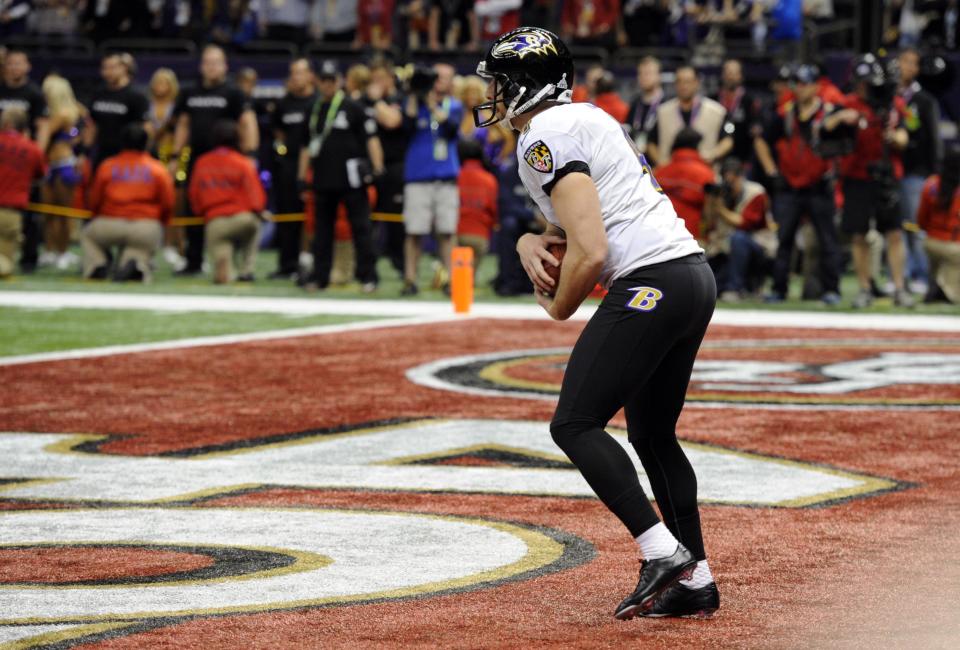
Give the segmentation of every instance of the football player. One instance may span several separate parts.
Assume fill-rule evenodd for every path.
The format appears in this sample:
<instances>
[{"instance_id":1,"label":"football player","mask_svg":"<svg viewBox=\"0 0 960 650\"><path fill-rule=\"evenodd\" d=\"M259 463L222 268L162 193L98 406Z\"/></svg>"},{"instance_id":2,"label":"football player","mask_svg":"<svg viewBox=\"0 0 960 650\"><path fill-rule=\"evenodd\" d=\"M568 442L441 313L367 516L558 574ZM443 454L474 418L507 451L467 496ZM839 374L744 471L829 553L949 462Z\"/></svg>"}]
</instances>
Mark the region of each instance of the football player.
<instances>
[{"instance_id":1,"label":"football player","mask_svg":"<svg viewBox=\"0 0 960 650\"><path fill-rule=\"evenodd\" d=\"M647 164L615 119L588 103L570 103L575 66L567 46L554 34L541 28L521 27L496 39L476 70L488 83L487 102L473 109L478 127L506 120L519 134L517 152L522 182L551 225L543 235L526 234L516 244L522 264L537 289L537 302L557 321L570 318L598 281L609 291L581 334L571 354L551 428L552 437L580 471L601 500L624 523L638 543L642 558L638 586L614 611L618 620L642 616L709 616L719 607L719 595L706 561L697 503L695 474L676 438L675 426L683 405L693 364L716 303L716 282L702 251L660 189ZM640 485L636 470L623 446L603 429L621 407L625 408L629 437L649 478L663 521L658 517ZM547 246L566 241L566 251L556 284L543 265L559 265Z\"/></svg>"}]
</instances>

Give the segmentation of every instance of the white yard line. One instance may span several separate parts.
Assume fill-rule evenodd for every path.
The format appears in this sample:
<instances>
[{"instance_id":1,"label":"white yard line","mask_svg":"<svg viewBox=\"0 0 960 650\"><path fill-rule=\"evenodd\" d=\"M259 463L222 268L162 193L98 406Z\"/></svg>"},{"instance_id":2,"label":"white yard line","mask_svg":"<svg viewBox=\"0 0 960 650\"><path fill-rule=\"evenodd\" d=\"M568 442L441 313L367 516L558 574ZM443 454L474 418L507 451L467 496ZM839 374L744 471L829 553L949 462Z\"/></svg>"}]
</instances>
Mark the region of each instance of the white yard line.
<instances>
[{"instance_id":1,"label":"white yard line","mask_svg":"<svg viewBox=\"0 0 960 650\"><path fill-rule=\"evenodd\" d=\"M157 351L232 344L268 340L275 340L308 336L395 327L420 325L441 322L450 318L431 317L427 318L403 318L374 320L351 323L317 326L247 333L189 338L138 344L119 345L5 357L0 357L0 366L11 366L54 361L58 361Z\"/></svg>"},{"instance_id":2,"label":"white yard line","mask_svg":"<svg viewBox=\"0 0 960 650\"><path fill-rule=\"evenodd\" d=\"M288 316L345 315L382 317L384 320L183 339L149 343L111 346L6 357L0 357L0 366L6 366L144 352L230 344L384 328L427 324L465 318L549 320L542 309L536 304L517 304L475 303L469 315L455 315L447 302L250 297L186 295L159 295L81 292L0 292L0 306L46 310L66 308L143 310L159 313L195 312L268 313ZM713 318L713 324L749 327L792 327L799 328L949 332L960 332L960 317L933 315L867 314L730 310L718 309ZM573 320L586 320L595 312L594 306L579 309Z\"/></svg>"},{"instance_id":3,"label":"white yard line","mask_svg":"<svg viewBox=\"0 0 960 650\"><path fill-rule=\"evenodd\" d=\"M449 302L304 298L239 297L224 296L104 293L84 292L0 292L0 306L40 309L70 308L147 310L158 312L198 312L269 313L293 316L322 315L346 315L392 317L446 318L454 315ZM960 332L960 316L899 314L874 314L741 310L727 310L720 307L714 315L713 324L756 327L788 327L826 329L884 330L943 332ZM475 303L469 316L487 318L548 320L545 314L531 299L530 304L510 303ZM595 310L594 306L579 309L573 320L587 320Z\"/></svg>"}]
</instances>

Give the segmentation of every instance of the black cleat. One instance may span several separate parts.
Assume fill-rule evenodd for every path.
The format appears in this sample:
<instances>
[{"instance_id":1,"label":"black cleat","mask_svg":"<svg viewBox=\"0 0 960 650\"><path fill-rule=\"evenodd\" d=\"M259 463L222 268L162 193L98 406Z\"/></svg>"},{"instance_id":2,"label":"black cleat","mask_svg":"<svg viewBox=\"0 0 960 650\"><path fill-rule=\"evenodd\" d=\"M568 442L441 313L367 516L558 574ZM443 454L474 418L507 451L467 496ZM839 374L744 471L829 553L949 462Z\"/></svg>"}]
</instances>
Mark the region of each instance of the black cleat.
<instances>
[{"instance_id":1,"label":"black cleat","mask_svg":"<svg viewBox=\"0 0 960 650\"><path fill-rule=\"evenodd\" d=\"M681 579L690 578L697 562L692 553L679 543L677 549L670 557L651 560L642 560L639 580L635 591L620 603L615 612L615 618L622 620L629 620L654 606L656 597Z\"/></svg>"},{"instance_id":2,"label":"black cleat","mask_svg":"<svg viewBox=\"0 0 960 650\"><path fill-rule=\"evenodd\" d=\"M651 608L638 613L639 616L656 618L657 617L710 618L720 605L719 593L716 584L712 583L699 589L693 589L677 583L663 591Z\"/></svg>"}]
</instances>

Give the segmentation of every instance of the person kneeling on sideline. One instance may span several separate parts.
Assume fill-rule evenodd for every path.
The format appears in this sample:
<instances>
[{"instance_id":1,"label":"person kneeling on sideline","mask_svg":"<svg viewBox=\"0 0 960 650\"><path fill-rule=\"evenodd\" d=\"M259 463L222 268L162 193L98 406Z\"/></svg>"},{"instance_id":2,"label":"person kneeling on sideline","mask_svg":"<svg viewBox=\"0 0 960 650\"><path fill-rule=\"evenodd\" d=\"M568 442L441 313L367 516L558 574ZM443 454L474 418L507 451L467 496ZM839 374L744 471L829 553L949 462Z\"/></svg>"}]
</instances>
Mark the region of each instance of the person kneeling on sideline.
<instances>
[{"instance_id":1,"label":"person kneeling on sideline","mask_svg":"<svg viewBox=\"0 0 960 650\"><path fill-rule=\"evenodd\" d=\"M223 120L214 125L212 137L215 149L198 158L189 185L189 200L195 215L204 217L206 224L205 234L208 251L214 265L214 283L228 283L233 277L232 265L234 252L238 251L239 265L238 281L252 283L259 240L261 214L265 208L266 196L252 161L239 152L238 130L235 121Z\"/></svg>"},{"instance_id":2,"label":"person kneeling on sideline","mask_svg":"<svg viewBox=\"0 0 960 650\"><path fill-rule=\"evenodd\" d=\"M148 135L141 124L133 123L124 128L121 137L121 152L103 161L97 170L89 196L90 209L95 216L83 230L81 236L84 277L91 279L105 279L109 276L110 257L108 251L114 247L120 248L120 256L114 274L114 281L140 280L149 282L153 255L162 243L164 226L171 218L174 205L174 186L172 177L163 165L146 153Z\"/></svg>"}]
</instances>

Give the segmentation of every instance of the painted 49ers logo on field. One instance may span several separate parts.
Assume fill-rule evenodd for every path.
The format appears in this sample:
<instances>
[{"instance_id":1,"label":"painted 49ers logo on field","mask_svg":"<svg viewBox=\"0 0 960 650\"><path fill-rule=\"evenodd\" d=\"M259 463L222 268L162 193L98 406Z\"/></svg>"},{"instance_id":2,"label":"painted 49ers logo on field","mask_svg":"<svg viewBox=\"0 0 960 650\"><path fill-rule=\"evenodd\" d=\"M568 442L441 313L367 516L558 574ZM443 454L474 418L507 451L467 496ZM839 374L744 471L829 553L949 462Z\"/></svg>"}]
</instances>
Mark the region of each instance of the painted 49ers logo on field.
<instances>
[{"instance_id":1,"label":"painted 49ers logo on field","mask_svg":"<svg viewBox=\"0 0 960 650\"><path fill-rule=\"evenodd\" d=\"M960 410L960 344L941 340L913 340L873 342L866 340L717 340L705 342L695 366L687 398L690 405L723 403L730 406L787 405L796 408L862 408L885 409L912 408ZM415 383L441 389L481 395L497 395L549 400L556 399L569 353L569 349L545 349L474 355L445 359L414 368L406 374ZM639 286L628 306L641 311L652 311L663 296L658 290ZM905 351L876 351L880 348L900 347ZM811 354L822 359L811 364Z\"/></svg>"}]
</instances>

